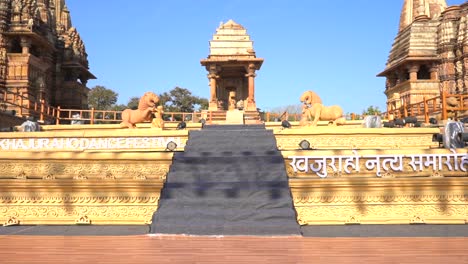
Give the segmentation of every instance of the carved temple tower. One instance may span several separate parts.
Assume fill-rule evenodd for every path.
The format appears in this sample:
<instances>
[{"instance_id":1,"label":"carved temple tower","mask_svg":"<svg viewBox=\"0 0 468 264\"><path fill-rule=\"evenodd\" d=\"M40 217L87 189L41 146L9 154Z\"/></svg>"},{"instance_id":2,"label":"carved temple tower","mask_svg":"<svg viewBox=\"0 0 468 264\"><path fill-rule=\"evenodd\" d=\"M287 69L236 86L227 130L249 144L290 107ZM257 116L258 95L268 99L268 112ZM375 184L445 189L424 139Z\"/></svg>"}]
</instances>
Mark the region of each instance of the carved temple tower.
<instances>
[{"instance_id":1,"label":"carved temple tower","mask_svg":"<svg viewBox=\"0 0 468 264\"><path fill-rule=\"evenodd\" d=\"M96 78L89 71L87 55L84 44L77 31L72 25L69 11L64 0L0 0L0 91L4 89L22 95L27 101L34 102L43 101L46 105L77 109L87 108L87 98L89 90L86 86L87 80Z\"/></svg>"},{"instance_id":2,"label":"carved temple tower","mask_svg":"<svg viewBox=\"0 0 468 264\"><path fill-rule=\"evenodd\" d=\"M468 33L467 29L468 17L468 2L458 6L447 7L446 0L405 0L401 14L399 30L394 42L384 71L377 76L386 77L386 86L385 93L387 97L387 110L391 111L403 103L410 104L421 102L424 96L431 98L438 96L444 91L451 93L468 93L468 77L467 73L468 63Z\"/></svg>"},{"instance_id":3,"label":"carved temple tower","mask_svg":"<svg viewBox=\"0 0 468 264\"><path fill-rule=\"evenodd\" d=\"M207 68L210 87L210 97L209 110L214 111L228 109L230 102L233 98L236 102L242 101L246 111L257 111L255 100L255 83L256 71L260 69L264 59L257 58L253 46L253 42L244 27L231 20L225 23L221 23L215 34L210 42L210 53L207 59L201 60L201 64Z\"/></svg>"}]
</instances>

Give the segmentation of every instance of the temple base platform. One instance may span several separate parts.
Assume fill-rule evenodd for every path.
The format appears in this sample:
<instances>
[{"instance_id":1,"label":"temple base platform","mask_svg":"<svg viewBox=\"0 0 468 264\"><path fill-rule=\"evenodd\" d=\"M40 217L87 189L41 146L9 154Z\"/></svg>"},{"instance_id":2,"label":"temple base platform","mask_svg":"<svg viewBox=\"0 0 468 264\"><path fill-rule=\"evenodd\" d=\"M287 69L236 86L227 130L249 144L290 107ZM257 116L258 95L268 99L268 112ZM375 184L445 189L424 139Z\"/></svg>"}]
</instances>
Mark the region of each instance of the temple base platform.
<instances>
[{"instance_id":1,"label":"temple base platform","mask_svg":"<svg viewBox=\"0 0 468 264\"><path fill-rule=\"evenodd\" d=\"M301 225L392 224L466 224L468 220L468 159L467 148L455 149L439 148L439 142L432 142L432 136L441 131L437 128L379 128L367 129L350 126L283 129L279 123L268 123L266 128L272 130L285 167L297 221ZM144 124L133 130L119 129L117 125L80 125L44 126L41 132L22 132L0 133L0 224L9 225L60 224L149 224L160 200L160 195L175 154L184 152L190 130L201 130L201 125L189 125L187 130L155 130ZM302 150L300 143L306 141L309 147ZM258 169L258 173L271 170L267 167ZM225 156L229 156L229 149L225 149ZM200 171L201 179L205 175Z\"/></svg>"}]
</instances>

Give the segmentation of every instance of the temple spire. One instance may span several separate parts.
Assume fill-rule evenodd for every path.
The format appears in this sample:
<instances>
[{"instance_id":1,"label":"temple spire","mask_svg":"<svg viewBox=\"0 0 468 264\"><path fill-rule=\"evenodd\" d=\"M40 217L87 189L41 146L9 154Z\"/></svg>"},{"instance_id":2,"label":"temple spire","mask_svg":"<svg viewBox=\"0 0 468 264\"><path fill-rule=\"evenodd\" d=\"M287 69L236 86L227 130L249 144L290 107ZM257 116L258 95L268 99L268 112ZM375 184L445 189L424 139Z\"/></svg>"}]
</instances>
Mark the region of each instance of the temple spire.
<instances>
[{"instance_id":1,"label":"temple spire","mask_svg":"<svg viewBox=\"0 0 468 264\"><path fill-rule=\"evenodd\" d=\"M426 17L432 19L439 17L442 12L447 8L446 0L405 0L403 6L400 18L400 24L399 31L401 31L413 22L416 18L421 17Z\"/></svg>"}]
</instances>

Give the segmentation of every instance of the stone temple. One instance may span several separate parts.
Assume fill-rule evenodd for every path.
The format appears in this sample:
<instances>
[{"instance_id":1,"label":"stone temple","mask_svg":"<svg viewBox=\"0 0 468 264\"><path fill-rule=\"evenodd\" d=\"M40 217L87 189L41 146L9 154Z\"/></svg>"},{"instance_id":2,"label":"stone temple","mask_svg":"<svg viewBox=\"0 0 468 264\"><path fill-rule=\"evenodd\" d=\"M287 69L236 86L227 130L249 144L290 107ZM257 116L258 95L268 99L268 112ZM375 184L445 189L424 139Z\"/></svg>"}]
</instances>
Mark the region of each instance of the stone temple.
<instances>
[{"instance_id":1,"label":"stone temple","mask_svg":"<svg viewBox=\"0 0 468 264\"><path fill-rule=\"evenodd\" d=\"M44 105L73 109L86 109L88 92L87 81L96 77L89 71L87 55L84 44L77 30L72 26L70 14L64 0L0 0L0 7L0 64L0 90L6 90L12 94L20 94L23 98L23 105L43 101Z\"/></svg>"},{"instance_id":2,"label":"stone temple","mask_svg":"<svg viewBox=\"0 0 468 264\"><path fill-rule=\"evenodd\" d=\"M447 6L446 0L405 0L403 6L400 19L399 31L392 46L385 70L377 76L386 77L385 94L387 98L387 110L391 111L403 104L414 104L422 101L424 97L431 98L438 96L443 92L447 92L451 94L460 94L468 92L468 76L467 72L468 64L468 33L467 29L468 23L468 2L458 6Z\"/></svg>"},{"instance_id":3,"label":"stone temple","mask_svg":"<svg viewBox=\"0 0 468 264\"><path fill-rule=\"evenodd\" d=\"M256 57L256 54L253 48L253 42L244 27L230 19L228 22L220 24L210 43L210 53L208 58L201 60L201 64L207 68L210 85L209 111L229 110L229 100L242 101L245 110L256 111L257 109L255 98L255 83L256 71L260 69L264 60Z\"/></svg>"}]
</instances>

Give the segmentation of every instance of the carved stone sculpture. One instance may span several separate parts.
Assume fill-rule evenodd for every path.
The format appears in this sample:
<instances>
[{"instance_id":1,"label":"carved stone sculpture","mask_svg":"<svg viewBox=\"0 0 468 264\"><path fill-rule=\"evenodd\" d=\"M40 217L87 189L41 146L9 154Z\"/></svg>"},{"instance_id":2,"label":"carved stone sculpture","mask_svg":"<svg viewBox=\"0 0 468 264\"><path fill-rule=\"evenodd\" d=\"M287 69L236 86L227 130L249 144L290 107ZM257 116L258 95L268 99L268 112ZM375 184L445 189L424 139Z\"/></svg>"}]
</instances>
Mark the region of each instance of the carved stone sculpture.
<instances>
[{"instance_id":1,"label":"carved stone sculpture","mask_svg":"<svg viewBox=\"0 0 468 264\"><path fill-rule=\"evenodd\" d=\"M234 91L230 91L229 94L229 103L228 110L234 110L236 107L236 99L235 101L236 93Z\"/></svg>"},{"instance_id":2,"label":"carved stone sculpture","mask_svg":"<svg viewBox=\"0 0 468 264\"><path fill-rule=\"evenodd\" d=\"M121 127L136 128L135 124L140 123L147 121L151 121L153 113L156 111L156 105L159 101L159 97L155 94L151 92L146 92L140 99L138 106L138 109L134 110L130 109L125 109L122 113L122 121L120 124Z\"/></svg>"},{"instance_id":3,"label":"carved stone sculpture","mask_svg":"<svg viewBox=\"0 0 468 264\"><path fill-rule=\"evenodd\" d=\"M459 111L455 110L462 107L461 103L456 97L449 97L446 99L447 111L447 117L453 119L457 120L459 117L468 116L468 110L463 111ZM437 119L442 119L441 116Z\"/></svg>"},{"instance_id":4,"label":"carved stone sculpture","mask_svg":"<svg viewBox=\"0 0 468 264\"><path fill-rule=\"evenodd\" d=\"M314 92L312 91L305 91L300 98L300 101L304 103L305 105L310 106L316 103L322 104L321 98Z\"/></svg>"},{"instance_id":5,"label":"carved stone sculpture","mask_svg":"<svg viewBox=\"0 0 468 264\"><path fill-rule=\"evenodd\" d=\"M315 92L311 91L307 91L300 97L300 101L304 103L302 111L302 117L300 123L301 126L311 125L316 127L319 120L326 121L330 121L332 125L344 124L345 120L343 115L343 111L341 107L337 105L329 106L324 106L321 99ZM312 121L312 124L309 122Z\"/></svg>"},{"instance_id":6,"label":"carved stone sculpture","mask_svg":"<svg viewBox=\"0 0 468 264\"><path fill-rule=\"evenodd\" d=\"M152 121L152 127L154 128L158 128L163 129L164 127L163 113L164 113L163 109L163 105L162 107L161 105L157 107L155 112L154 113L154 117Z\"/></svg>"}]
</instances>

